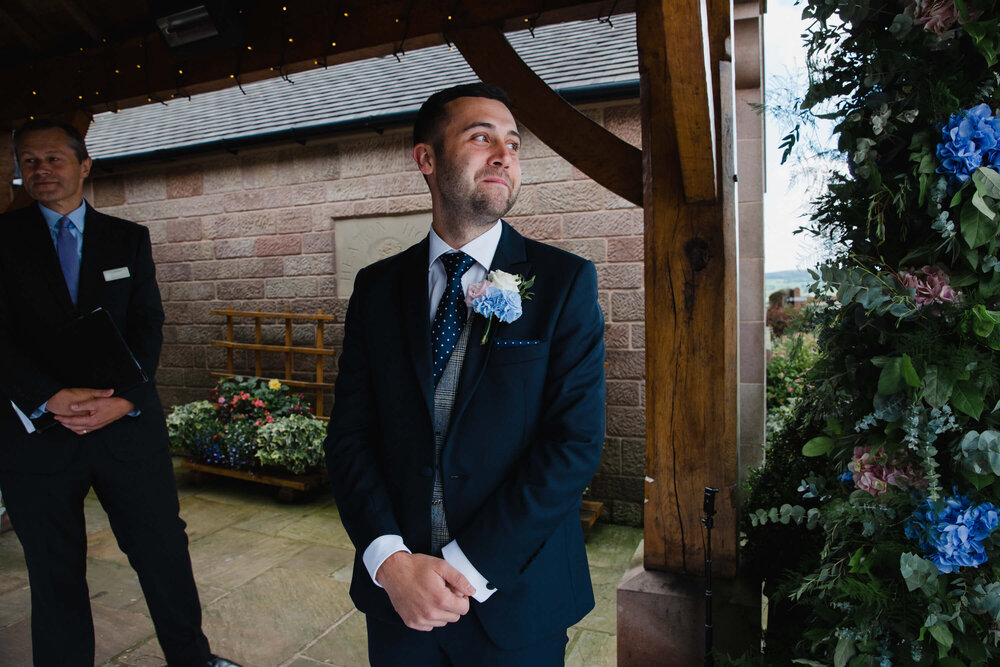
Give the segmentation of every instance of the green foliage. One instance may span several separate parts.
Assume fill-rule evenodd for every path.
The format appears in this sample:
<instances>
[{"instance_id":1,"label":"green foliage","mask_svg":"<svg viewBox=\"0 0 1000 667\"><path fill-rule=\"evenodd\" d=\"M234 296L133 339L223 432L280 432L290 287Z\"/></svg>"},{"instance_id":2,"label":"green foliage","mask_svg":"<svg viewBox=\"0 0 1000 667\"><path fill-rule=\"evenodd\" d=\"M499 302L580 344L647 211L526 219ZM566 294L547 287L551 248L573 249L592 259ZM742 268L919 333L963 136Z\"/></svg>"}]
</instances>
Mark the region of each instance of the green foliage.
<instances>
[{"instance_id":1,"label":"green foliage","mask_svg":"<svg viewBox=\"0 0 1000 667\"><path fill-rule=\"evenodd\" d=\"M814 335L810 333L793 333L776 339L773 345L771 355L766 368L767 390L766 406L769 411L788 405L801 397L809 389L807 374L814 364L818 354Z\"/></svg>"},{"instance_id":2,"label":"green foliage","mask_svg":"<svg viewBox=\"0 0 1000 667\"><path fill-rule=\"evenodd\" d=\"M257 433L256 443L258 447L256 454L262 465L285 469L295 474L301 474L309 469L317 467L323 462L324 454L323 443L326 433L325 423L310 416L292 415L261 426Z\"/></svg>"},{"instance_id":3,"label":"green foliage","mask_svg":"<svg viewBox=\"0 0 1000 667\"><path fill-rule=\"evenodd\" d=\"M324 423L310 415L310 409L301 395L291 393L278 380L238 377L222 378L211 393L212 401L198 401L174 407L167 419L168 432L172 451L196 461L238 469L247 469L265 465L298 474L322 464L322 442L325 431Z\"/></svg>"},{"instance_id":4,"label":"green foliage","mask_svg":"<svg viewBox=\"0 0 1000 667\"><path fill-rule=\"evenodd\" d=\"M786 350L767 379L778 391L793 373L800 391L788 402L769 393L769 409L784 416L769 437L764 466L751 474L741 526L746 538L743 554L746 574L766 579L774 613L766 640L773 664L838 665L983 665L1000 663L1000 531L984 532L985 562L939 567L933 543L914 526L936 514L934 501L962 496L981 508L1000 505L1000 335L1000 158L989 150L993 129L941 132L982 108L1000 132L1000 0L887 1L883 0L804 0L811 83L802 105L833 120L850 173L833 174L816 202L809 230L842 251L812 273L816 297L832 300L814 334L818 355L794 367ZM974 136L986 146L981 154L961 153ZM794 131L783 139L786 151L796 144Z\"/></svg>"}]
</instances>

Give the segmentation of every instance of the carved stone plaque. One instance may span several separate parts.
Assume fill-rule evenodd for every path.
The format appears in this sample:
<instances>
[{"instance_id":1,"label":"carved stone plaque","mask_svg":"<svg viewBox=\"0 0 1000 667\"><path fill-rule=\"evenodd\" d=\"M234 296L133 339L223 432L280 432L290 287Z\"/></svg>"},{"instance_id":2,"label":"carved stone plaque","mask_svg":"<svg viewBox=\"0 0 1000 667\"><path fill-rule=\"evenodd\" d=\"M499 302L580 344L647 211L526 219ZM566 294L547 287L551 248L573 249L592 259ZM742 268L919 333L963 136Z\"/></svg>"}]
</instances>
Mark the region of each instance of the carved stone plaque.
<instances>
[{"instance_id":1,"label":"carved stone plaque","mask_svg":"<svg viewBox=\"0 0 1000 667\"><path fill-rule=\"evenodd\" d=\"M338 296L347 297L352 294L355 277L359 270L372 263L396 254L418 242L427 235L431 222L431 213L424 213L372 218L343 219L334 221L338 288Z\"/></svg>"}]
</instances>

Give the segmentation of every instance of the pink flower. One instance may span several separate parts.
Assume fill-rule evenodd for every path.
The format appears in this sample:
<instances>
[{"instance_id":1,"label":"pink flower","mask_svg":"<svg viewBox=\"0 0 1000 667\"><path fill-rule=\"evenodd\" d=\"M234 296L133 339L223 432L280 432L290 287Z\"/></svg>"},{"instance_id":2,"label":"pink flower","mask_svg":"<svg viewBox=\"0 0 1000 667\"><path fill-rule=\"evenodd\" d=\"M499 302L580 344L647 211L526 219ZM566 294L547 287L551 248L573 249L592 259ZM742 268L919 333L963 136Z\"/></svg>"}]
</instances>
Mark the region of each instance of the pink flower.
<instances>
[{"instance_id":1,"label":"pink flower","mask_svg":"<svg viewBox=\"0 0 1000 667\"><path fill-rule=\"evenodd\" d=\"M856 488L869 492L873 497L877 497L889 491L890 486L903 490L910 488L922 488L928 485L921 470L914 467L913 463L906 461L904 452L899 453L891 461L883 447L860 446L855 448L852 460L848 465L848 470L853 473L853 480Z\"/></svg>"},{"instance_id":2,"label":"pink flower","mask_svg":"<svg viewBox=\"0 0 1000 667\"><path fill-rule=\"evenodd\" d=\"M916 23L924 27L926 31L934 33L940 37L944 36L958 24L963 24L969 21L976 21L982 12L970 11L967 18L963 19L959 10L956 6L954 0L912 0L905 11L911 15Z\"/></svg>"},{"instance_id":3,"label":"pink flower","mask_svg":"<svg viewBox=\"0 0 1000 667\"><path fill-rule=\"evenodd\" d=\"M926 265L918 269L912 268L899 270L898 279L903 286L913 288L916 293L916 303L919 308L935 303L954 303L960 300L961 295L950 286L950 278L942 267Z\"/></svg>"},{"instance_id":4,"label":"pink flower","mask_svg":"<svg viewBox=\"0 0 1000 667\"><path fill-rule=\"evenodd\" d=\"M476 299L486 295L487 288L491 285L490 280L485 280L470 285L466 292L466 305L471 307Z\"/></svg>"},{"instance_id":5,"label":"pink flower","mask_svg":"<svg viewBox=\"0 0 1000 667\"><path fill-rule=\"evenodd\" d=\"M259 407L257 408L264 407L264 404L265 405L263 400L258 398L258 399L254 400L252 404L255 407Z\"/></svg>"},{"instance_id":6,"label":"pink flower","mask_svg":"<svg viewBox=\"0 0 1000 667\"><path fill-rule=\"evenodd\" d=\"M226 402L224 397L220 396L218 399L218 403L221 404L225 404L225 402Z\"/></svg>"}]
</instances>

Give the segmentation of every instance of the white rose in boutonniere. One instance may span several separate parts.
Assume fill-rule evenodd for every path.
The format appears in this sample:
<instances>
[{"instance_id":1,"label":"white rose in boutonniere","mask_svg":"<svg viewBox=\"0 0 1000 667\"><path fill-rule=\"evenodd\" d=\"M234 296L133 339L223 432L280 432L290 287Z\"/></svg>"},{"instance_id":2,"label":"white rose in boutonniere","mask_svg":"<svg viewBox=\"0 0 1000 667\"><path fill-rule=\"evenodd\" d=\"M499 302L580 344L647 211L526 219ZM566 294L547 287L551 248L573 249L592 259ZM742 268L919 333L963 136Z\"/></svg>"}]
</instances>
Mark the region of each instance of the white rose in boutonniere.
<instances>
[{"instance_id":1,"label":"white rose in boutonniere","mask_svg":"<svg viewBox=\"0 0 1000 667\"><path fill-rule=\"evenodd\" d=\"M520 276L497 270L489 273L487 280L470 285L466 293L466 303L475 312L487 318L487 326L480 343L485 344L488 340L494 319L507 324L516 320L522 315L522 299L529 301L532 295L529 291L534 282L534 276L527 280Z\"/></svg>"}]
</instances>

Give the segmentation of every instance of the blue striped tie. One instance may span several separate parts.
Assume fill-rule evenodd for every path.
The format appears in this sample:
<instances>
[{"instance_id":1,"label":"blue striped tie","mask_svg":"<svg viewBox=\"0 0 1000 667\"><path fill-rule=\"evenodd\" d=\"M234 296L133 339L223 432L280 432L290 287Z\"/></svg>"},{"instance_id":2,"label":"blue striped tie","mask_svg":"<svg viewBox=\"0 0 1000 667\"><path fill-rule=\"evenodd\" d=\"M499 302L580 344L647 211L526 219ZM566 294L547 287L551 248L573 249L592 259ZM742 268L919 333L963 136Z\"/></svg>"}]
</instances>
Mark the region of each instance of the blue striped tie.
<instances>
[{"instance_id":1,"label":"blue striped tie","mask_svg":"<svg viewBox=\"0 0 1000 667\"><path fill-rule=\"evenodd\" d=\"M59 261L72 303L76 306L78 293L80 260L77 241L72 231L74 227L73 223L68 217L64 216L58 221L56 245Z\"/></svg>"}]
</instances>

